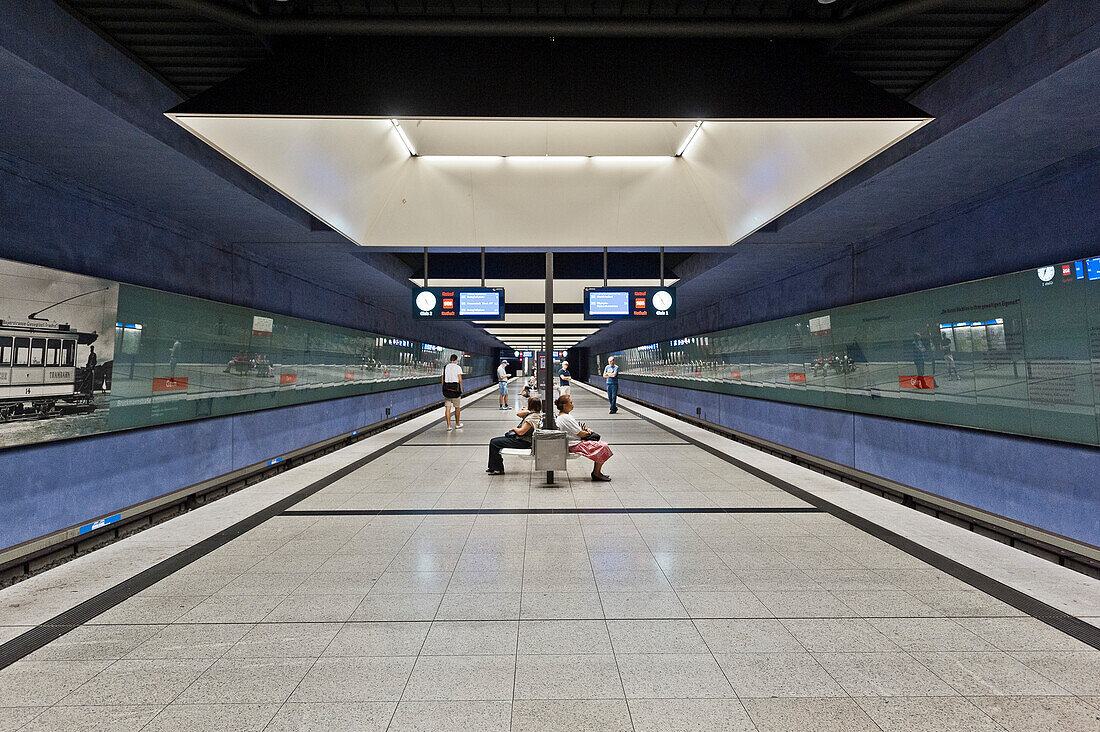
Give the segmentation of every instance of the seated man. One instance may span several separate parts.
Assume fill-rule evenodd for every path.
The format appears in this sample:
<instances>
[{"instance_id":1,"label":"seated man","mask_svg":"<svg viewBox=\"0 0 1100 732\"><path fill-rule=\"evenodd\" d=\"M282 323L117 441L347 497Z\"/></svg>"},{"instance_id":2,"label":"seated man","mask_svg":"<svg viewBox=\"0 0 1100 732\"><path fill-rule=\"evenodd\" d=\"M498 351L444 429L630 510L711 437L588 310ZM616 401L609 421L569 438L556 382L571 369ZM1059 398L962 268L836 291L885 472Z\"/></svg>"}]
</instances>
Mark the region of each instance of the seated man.
<instances>
[{"instance_id":1,"label":"seated man","mask_svg":"<svg viewBox=\"0 0 1100 732\"><path fill-rule=\"evenodd\" d=\"M596 433L587 429L584 423L579 423L570 413L574 407L571 397L566 394L558 397L555 402L558 412L556 420L557 427L569 436L569 452L587 457L595 463L591 477L595 481L610 481L611 477L604 474L601 469L605 462L611 458L613 454L608 444L597 439L584 439Z\"/></svg>"},{"instance_id":2,"label":"seated man","mask_svg":"<svg viewBox=\"0 0 1100 732\"><path fill-rule=\"evenodd\" d=\"M534 435L534 430L540 427L542 423L542 401L535 396L528 400L527 410L516 413L522 420L518 426L503 436L492 438L489 443L489 453L487 473L491 475L504 475L504 470L503 458L500 451L506 448L513 448L528 449L532 447L532 439Z\"/></svg>"},{"instance_id":3,"label":"seated man","mask_svg":"<svg viewBox=\"0 0 1100 732\"><path fill-rule=\"evenodd\" d=\"M533 395L538 393L537 385L535 376L531 375L526 381L520 393L520 396L525 399L529 399Z\"/></svg>"}]
</instances>

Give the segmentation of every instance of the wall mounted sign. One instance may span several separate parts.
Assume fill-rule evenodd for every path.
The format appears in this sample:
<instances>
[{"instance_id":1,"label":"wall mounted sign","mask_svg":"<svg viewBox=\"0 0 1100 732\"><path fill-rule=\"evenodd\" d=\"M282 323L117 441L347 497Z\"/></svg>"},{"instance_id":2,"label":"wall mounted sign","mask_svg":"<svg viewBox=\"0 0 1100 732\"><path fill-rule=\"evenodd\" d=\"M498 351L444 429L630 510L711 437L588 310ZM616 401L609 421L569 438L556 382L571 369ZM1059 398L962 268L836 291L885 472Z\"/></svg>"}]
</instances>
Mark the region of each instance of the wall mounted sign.
<instances>
[{"instance_id":1,"label":"wall mounted sign","mask_svg":"<svg viewBox=\"0 0 1100 732\"><path fill-rule=\"evenodd\" d=\"M466 288L429 288L416 288L412 294L413 314L416 319L440 319L503 320L505 313L505 291L501 288L470 287Z\"/></svg>"},{"instance_id":2,"label":"wall mounted sign","mask_svg":"<svg viewBox=\"0 0 1100 732\"><path fill-rule=\"evenodd\" d=\"M586 288L584 292L584 318L599 320L662 317L674 317L676 300L674 287L612 287Z\"/></svg>"}]
</instances>

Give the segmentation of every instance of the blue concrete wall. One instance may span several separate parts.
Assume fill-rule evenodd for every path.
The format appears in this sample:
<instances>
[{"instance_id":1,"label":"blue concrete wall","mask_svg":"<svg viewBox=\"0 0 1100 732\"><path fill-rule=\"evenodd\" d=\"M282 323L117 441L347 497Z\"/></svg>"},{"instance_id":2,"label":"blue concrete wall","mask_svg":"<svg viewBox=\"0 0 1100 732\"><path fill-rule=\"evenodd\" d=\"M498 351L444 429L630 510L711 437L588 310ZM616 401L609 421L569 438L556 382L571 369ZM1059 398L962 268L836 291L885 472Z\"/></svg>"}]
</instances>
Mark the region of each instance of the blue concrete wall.
<instances>
[{"instance_id":1,"label":"blue concrete wall","mask_svg":"<svg viewBox=\"0 0 1100 732\"><path fill-rule=\"evenodd\" d=\"M1100 546L1100 497L1095 476L1100 475L1100 449L960 428L891 419L621 379L620 395L636 397L688 416L698 416L710 422L765 439L1084 542ZM592 377L589 382L602 389L604 379Z\"/></svg>"},{"instance_id":2,"label":"blue concrete wall","mask_svg":"<svg viewBox=\"0 0 1100 732\"><path fill-rule=\"evenodd\" d=\"M9 449L0 453L0 548L11 546L91 519L237 469L242 468L384 419L387 407L394 416L440 400L439 386L430 385L123 432L110 433L62 442ZM469 391L489 384L489 376L468 379Z\"/></svg>"}]
</instances>

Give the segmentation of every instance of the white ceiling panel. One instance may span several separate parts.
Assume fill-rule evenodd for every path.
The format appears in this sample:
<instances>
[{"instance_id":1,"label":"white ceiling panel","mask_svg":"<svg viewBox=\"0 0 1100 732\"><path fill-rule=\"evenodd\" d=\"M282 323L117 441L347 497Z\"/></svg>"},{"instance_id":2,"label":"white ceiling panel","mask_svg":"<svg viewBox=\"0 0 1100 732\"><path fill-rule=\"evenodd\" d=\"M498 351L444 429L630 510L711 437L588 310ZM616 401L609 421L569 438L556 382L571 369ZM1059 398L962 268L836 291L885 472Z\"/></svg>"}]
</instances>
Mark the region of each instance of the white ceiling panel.
<instances>
[{"instance_id":1,"label":"white ceiling panel","mask_svg":"<svg viewBox=\"0 0 1100 732\"><path fill-rule=\"evenodd\" d=\"M171 118L359 245L386 247L703 247L726 246L736 242L925 124L929 119L883 120L706 120L682 157L668 155L669 144L695 120L430 120L419 127L410 119L401 126L441 155L410 156L389 118L238 117L176 114ZM507 156L511 150L538 150L542 144L543 156ZM595 150L592 157L572 156L575 150ZM634 150L629 156L611 155L618 150Z\"/></svg>"}]
</instances>

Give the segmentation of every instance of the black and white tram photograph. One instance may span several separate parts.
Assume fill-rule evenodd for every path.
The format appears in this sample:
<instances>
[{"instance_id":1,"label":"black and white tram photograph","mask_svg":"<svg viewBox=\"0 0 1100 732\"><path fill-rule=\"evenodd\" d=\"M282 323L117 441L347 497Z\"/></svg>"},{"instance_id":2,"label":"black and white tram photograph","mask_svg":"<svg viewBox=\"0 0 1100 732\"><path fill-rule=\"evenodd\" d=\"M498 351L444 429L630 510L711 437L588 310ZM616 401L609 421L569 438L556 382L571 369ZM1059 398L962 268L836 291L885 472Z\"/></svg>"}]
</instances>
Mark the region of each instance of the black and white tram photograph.
<instances>
[{"instance_id":1,"label":"black and white tram photograph","mask_svg":"<svg viewBox=\"0 0 1100 732\"><path fill-rule=\"evenodd\" d=\"M113 282L0 259L0 447L70 438L98 432L106 429L113 357L118 285Z\"/></svg>"}]
</instances>

